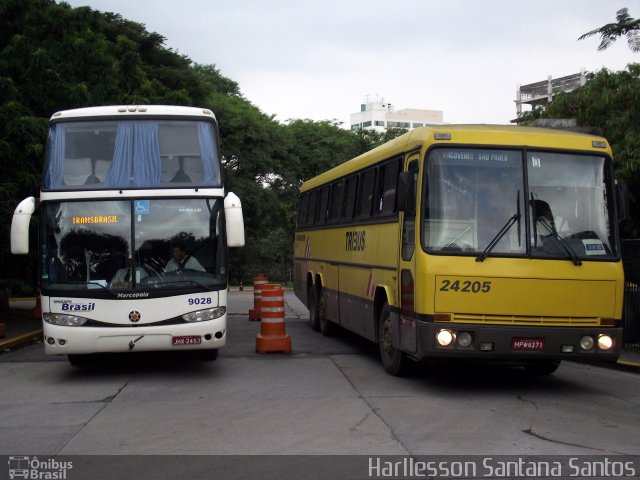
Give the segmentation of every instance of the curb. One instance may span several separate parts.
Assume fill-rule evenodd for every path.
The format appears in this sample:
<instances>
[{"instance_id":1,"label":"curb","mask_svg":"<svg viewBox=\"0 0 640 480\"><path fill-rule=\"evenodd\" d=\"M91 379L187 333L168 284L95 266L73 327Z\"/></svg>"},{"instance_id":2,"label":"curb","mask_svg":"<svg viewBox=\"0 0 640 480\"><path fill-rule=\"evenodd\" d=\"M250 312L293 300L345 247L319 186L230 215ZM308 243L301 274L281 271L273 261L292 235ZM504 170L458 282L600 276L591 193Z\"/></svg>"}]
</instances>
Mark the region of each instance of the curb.
<instances>
[{"instance_id":1,"label":"curb","mask_svg":"<svg viewBox=\"0 0 640 480\"><path fill-rule=\"evenodd\" d=\"M25 344L37 339L41 339L43 334L43 329L33 331L8 339L0 340L0 350L10 349L20 345Z\"/></svg>"},{"instance_id":2,"label":"curb","mask_svg":"<svg viewBox=\"0 0 640 480\"><path fill-rule=\"evenodd\" d=\"M630 370L640 370L640 363L638 362L631 361L625 360L618 360L615 365L622 367L623 369Z\"/></svg>"}]
</instances>

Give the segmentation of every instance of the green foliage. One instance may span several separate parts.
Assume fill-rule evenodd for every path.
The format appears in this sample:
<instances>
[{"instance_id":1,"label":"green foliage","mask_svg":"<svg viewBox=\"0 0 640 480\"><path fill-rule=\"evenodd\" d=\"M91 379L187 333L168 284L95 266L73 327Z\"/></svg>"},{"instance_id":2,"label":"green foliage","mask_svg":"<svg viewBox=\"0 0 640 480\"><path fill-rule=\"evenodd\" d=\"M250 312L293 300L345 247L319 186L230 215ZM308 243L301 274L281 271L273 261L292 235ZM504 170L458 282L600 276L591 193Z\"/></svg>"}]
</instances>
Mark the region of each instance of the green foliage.
<instances>
[{"instance_id":1,"label":"green foliage","mask_svg":"<svg viewBox=\"0 0 640 480\"><path fill-rule=\"evenodd\" d=\"M367 131L350 132L332 121L291 120L282 125L243 98L238 84L222 75L214 65L200 65L164 46L164 36L146 30L144 25L124 19L119 14L98 12L87 7L75 8L50 0L0 0L0 169L13 174L0 176L0 222L8 226L14 209L23 197L38 196L49 116L58 110L88 106L120 104L175 104L207 107L214 111L219 122L222 159L227 191L233 191L242 199L246 229L246 248L230 250L229 274L231 282L248 281L257 273L265 273L280 281L287 280L293 263L292 252L299 187L304 180L362 153L404 132L392 130L384 134ZM8 255L9 228L4 228L0 240L6 274L33 285L36 261L35 253L27 258Z\"/></svg>"},{"instance_id":2,"label":"green foliage","mask_svg":"<svg viewBox=\"0 0 640 480\"><path fill-rule=\"evenodd\" d=\"M578 40L582 40L595 35L600 35L601 42L597 49L601 51L606 49L614 43L618 37L627 36L627 43L630 49L634 52L640 52L640 19L633 19L628 13L628 8L622 8L616 12L616 23L610 23L586 33L579 37Z\"/></svg>"},{"instance_id":3,"label":"green foliage","mask_svg":"<svg viewBox=\"0 0 640 480\"><path fill-rule=\"evenodd\" d=\"M626 235L640 236L640 64L629 64L626 69L618 72L611 72L605 69L590 75L586 85L570 93L556 93L553 101L544 109L537 109L532 112L528 112L522 117L527 123L536 118L576 118L578 125L601 128L605 137L610 141L613 150L616 175L627 183L631 196L632 215L626 226Z\"/></svg>"}]
</instances>

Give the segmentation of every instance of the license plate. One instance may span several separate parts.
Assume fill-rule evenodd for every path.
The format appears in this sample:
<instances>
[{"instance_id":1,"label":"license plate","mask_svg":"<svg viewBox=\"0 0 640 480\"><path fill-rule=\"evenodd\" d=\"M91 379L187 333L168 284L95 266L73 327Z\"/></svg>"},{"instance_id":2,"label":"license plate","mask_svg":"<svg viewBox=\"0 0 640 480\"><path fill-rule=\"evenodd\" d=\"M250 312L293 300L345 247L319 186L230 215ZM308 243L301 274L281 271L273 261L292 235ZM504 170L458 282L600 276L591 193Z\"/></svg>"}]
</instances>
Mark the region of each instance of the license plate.
<instances>
[{"instance_id":1,"label":"license plate","mask_svg":"<svg viewBox=\"0 0 640 480\"><path fill-rule=\"evenodd\" d=\"M540 351L544 350L545 341L544 338L512 338L512 350L523 351Z\"/></svg>"},{"instance_id":2,"label":"license plate","mask_svg":"<svg viewBox=\"0 0 640 480\"><path fill-rule=\"evenodd\" d=\"M192 345L201 344L201 336L173 336L172 339L172 345L176 346L185 345Z\"/></svg>"}]
</instances>

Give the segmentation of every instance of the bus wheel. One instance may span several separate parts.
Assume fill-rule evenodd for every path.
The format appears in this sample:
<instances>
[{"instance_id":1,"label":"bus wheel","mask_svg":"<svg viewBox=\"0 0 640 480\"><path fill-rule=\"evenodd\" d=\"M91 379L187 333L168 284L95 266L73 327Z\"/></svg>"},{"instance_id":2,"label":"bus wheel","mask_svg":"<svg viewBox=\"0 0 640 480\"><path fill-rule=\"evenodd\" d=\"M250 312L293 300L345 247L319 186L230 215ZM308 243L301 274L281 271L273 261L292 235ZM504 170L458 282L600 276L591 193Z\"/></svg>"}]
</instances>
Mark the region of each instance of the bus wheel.
<instances>
[{"instance_id":1,"label":"bus wheel","mask_svg":"<svg viewBox=\"0 0 640 480\"><path fill-rule=\"evenodd\" d=\"M526 363L524 366L527 372L536 375L550 375L554 373L558 368L561 362L560 360L540 360L529 363Z\"/></svg>"},{"instance_id":2,"label":"bus wheel","mask_svg":"<svg viewBox=\"0 0 640 480\"><path fill-rule=\"evenodd\" d=\"M68 354L67 357L70 364L75 367L86 367L91 365L94 358L89 355L85 354Z\"/></svg>"},{"instance_id":3,"label":"bus wheel","mask_svg":"<svg viewBox=\"0 0 640 480\"><path fill-rule=\"evenodd\" d=\"M204 350L197 350L195 351L198 359L205 361L214 361L218 358L219 350L217 349L206 349Z\"/></svg>"},{"instance_id":4,"label":"bus wheel","mask_svg":"<svg viewBox=\"0 0 640 480\"><path fill-rule=\"evenodd\" d=\"M393 347L392 336L392 328L390 310L389 305L385 303L384 307L381 310L378 325L378 341L380 354L383 366L388 373L394 376L401 376L407 373L408 367L408 360L403 352Z\"/></svg>"},{"instance_id":5,"label":"bus wheel","mask_svg":"<svg viewBox=\"0 0 640 480\"><path fill-rule=\"evenodd\" d=\"M335 324L328 319L326 313L326 305L324 293L323 289L319 289L318 297L318 314L319 328L321 332L324 336L332 336L335 332Z\"/></svg>"},{"instance_id":6,"label":"bus wheel","mask_svg":"<svg viewBox=\"0 0 640 480\"><path fill-rule=\"evenodd\" d=\"M312 330L319 331L320 329L319 310L317 290L314 285L310 285L308 295L308 303L310 323Z\"/></svg>"}]
</instances>

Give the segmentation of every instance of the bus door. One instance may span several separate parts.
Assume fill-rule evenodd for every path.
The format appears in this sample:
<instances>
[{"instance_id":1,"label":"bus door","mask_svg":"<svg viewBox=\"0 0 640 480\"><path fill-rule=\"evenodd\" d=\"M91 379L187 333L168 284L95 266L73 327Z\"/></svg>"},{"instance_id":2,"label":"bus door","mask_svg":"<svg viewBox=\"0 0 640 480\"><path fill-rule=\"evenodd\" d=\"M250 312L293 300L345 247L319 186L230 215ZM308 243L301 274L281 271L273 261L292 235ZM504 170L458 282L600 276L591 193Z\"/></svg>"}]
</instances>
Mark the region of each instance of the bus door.
<instances>
[{"instance_id":1,"label":"bus door","mask_svg":"<svg viewBox=\"0 0 640 480\"><path fill-rule=\"evenodd\" d=\"M411 180L413 187L410 191L411 197L410 202L413 208L400 214L400 220L402 224L400 231L401 238L399 243L401 250L399 258L399 270L400 312L394 337L399 340L397 347L409 353L415 353L417 349L417 339L414 306L415 264L416 232L416 205L418 182L419 154L415 153L408 156L405 171L412 173Z\"/></svg>"}]
</instances>

